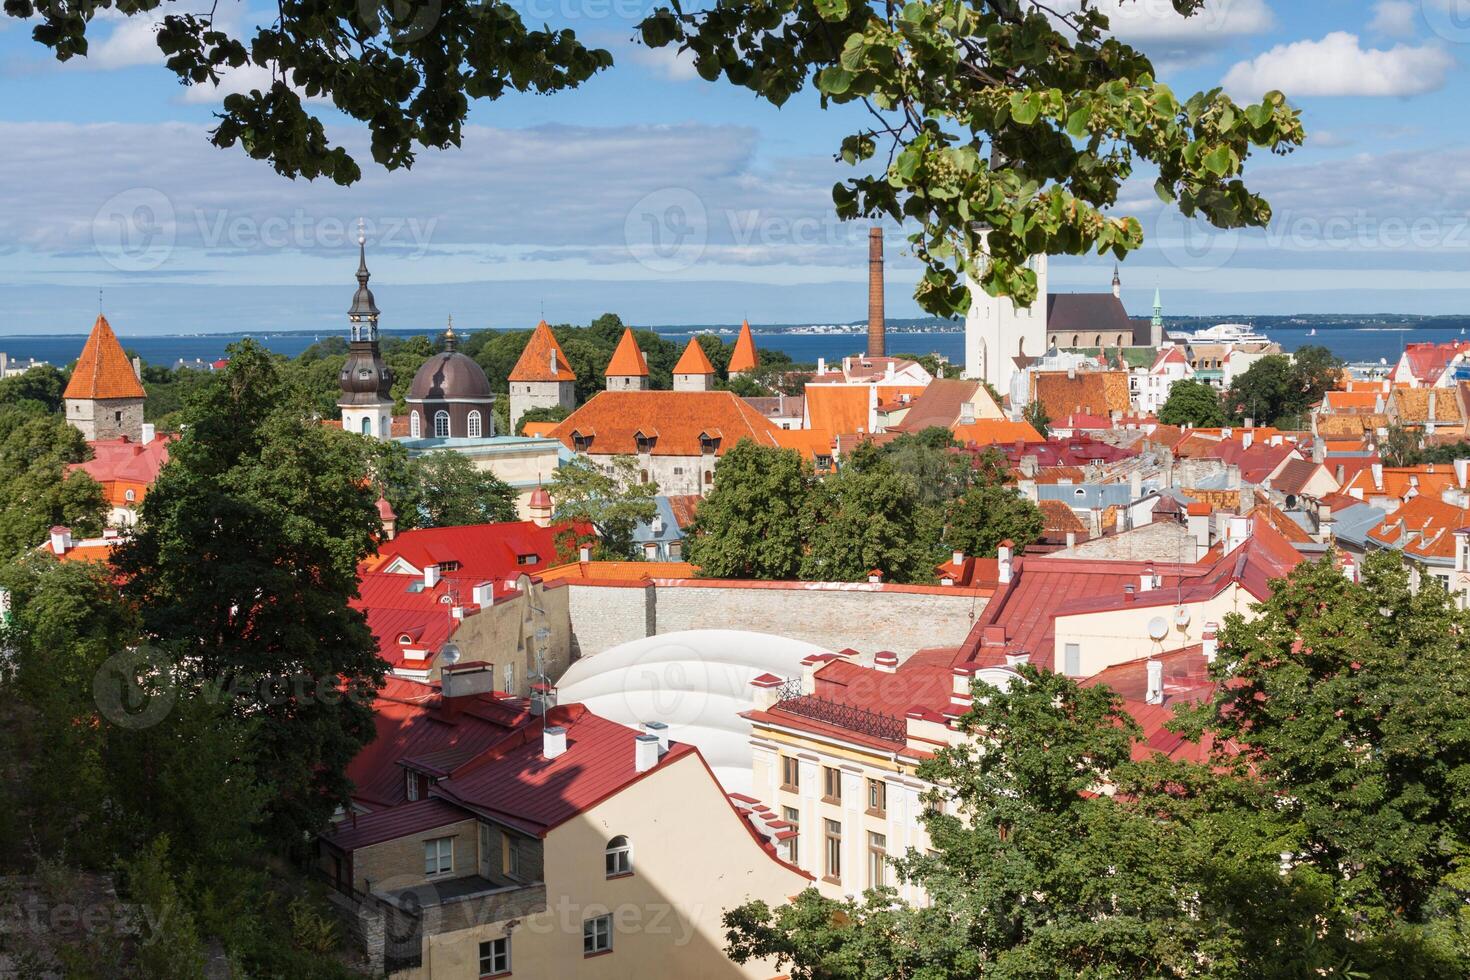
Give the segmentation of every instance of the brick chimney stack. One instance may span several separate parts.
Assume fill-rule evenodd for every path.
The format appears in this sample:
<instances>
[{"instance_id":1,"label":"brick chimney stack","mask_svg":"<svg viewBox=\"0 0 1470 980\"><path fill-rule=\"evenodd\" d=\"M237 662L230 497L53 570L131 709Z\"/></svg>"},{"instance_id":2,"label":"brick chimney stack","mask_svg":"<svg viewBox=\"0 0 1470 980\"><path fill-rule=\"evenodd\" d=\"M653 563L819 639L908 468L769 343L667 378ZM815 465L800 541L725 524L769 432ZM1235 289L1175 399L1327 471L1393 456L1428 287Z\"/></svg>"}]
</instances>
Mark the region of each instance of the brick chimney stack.
<instances>
[{"instance_id":1,"label":"brick chimney stack","mask_svg":"<svg viewBox=\"0 0 1470 980\"><path fill-rule=\"evenodd\" d=\"M883 240L882 228L874 227L869 231L869 300L867 353L869 357L885 356Z\"/></svg>"}]
</instances>

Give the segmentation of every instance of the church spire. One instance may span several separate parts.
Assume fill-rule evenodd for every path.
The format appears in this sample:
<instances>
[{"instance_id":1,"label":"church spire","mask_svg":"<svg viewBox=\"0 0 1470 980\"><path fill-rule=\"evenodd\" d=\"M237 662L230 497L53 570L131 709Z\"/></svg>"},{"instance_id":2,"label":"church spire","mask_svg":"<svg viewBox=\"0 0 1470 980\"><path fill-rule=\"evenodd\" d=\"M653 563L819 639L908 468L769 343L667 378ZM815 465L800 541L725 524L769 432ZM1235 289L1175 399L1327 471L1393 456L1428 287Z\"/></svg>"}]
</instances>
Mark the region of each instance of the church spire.
<instances>
[{"instance_id":1,"label":"church spire","mask_svg":"<svg viewBox=\"0 0 1470 980\"><path fill-rule=\"evenodd\" d=\"M379 311L375 304L374 296L368 285L370 274L366 264L365 253L365 238L364 221L360 217L358 229L359 255L359 265L356 275L358 286L354 296L352 306L348 312L353 341L367 340L377 341Z\"/></svg>"},{"instance_id":2,"label":"church spire","mask_svg":"<svg viewBox=\"0 0 1470 980\"><path fill-rule=\"evenodd\" d=\"M1112 289L1112 293L1115 298L1120 298L1121 294L1121 281L1119 267L1116 261L1111 285Z\"/></svg>"}]
</instances>

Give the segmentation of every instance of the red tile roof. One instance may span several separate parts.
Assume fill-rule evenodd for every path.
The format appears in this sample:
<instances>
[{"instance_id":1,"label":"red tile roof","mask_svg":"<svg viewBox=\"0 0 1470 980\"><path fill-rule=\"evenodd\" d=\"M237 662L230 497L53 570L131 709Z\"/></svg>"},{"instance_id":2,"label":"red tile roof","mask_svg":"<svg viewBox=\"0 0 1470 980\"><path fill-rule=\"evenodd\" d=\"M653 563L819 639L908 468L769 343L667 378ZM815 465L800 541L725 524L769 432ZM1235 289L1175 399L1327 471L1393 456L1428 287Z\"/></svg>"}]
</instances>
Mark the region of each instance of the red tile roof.
<instances>
[{"instance_id":1,"label":"red tile roof","mask_svg":"<svg viewBox=\"0 0 1470 980\"><path fill-rule=\"evenodd\" d=\"M575 374L547 323L542 319L533 331L520 357L508 377L509 382L526 382L575 381Z\"/></svg>"},{"instance_id":2,"label":"red tile roof","mask_svg":"<svg viewBox=\"0 0 1470 980\"><path fill-rule=\"evenodd\" d=\"M743 321L739 334L735 343L727 369L730 374L753 370L757 367L757 354L752 334L748 321Z\"/></svg>"},{"instance_id":3,"label":"red tile roof","mask_svg":"<svg viewBox=\"0 0 1470 980\"><path fill-rule=\"evenodd\" d=\"M867 432L871 430L869 414L870 399L873 393L871 385L808 385L805 390L805 406L809 430L820 430L829 434Z\"/></svg>"},{"instance_id":4,"label":"red tile roof","mask_svg":"<svg viewBox=\"0 0 1470 980\"><path fill-rule=\"evenodd\" d=\"M1044 437L1028 422L999 419L985 419L969 423L953 425L952 429L955 439L967 446L983 447L1000 444L1011 444L1018 440L1029 442L1042 442Z\"/></svg>"},{"instance_id":5,"label":"red tile roof","mask_svg":"<svg viewBox=\"0 0 1470 980\"><path fill-rule=\"evenodd\" d=\"M599 717L578 704L553 708L547 720L566 729L566 752L552 760L544 759L541 724L522 725L515 735L470 761L437 784L435 793L485 813L528 832L542 835L650 774L696 752L692 745L673 742L654 768L640 774L635 768L635 730Z\"/></svg>"},{"instance_id":6,"label":"red tile roof","mask_svg":"<svg viewBox=\"0 0 1470 980\"><path fill-rule=\"evenodd\" d=\"M588 451L595 454L637 455L636 433L641 432L655 440L650 452L656 456L701 456L701 434L707 434L719 440L716 455L721 455L746 437L766 446L778 445L774 424L731 392L605 391L598 393L548 434L574 450L573 432L592 438Z\"/></svg>"},{"instance_id":7,"label":"red tile roof","mask_svg":"<svg viewBox=\"0 0 1470 980\"><path fill-rule=\"evenodd\" d=\"M325 835L330 842L343 850L353 850L463 821L472 816L469 812L444 800L432 797L364 814L350 816L339 822ZM395 768L394 773L399 776L398 782L403 783L401 773Z\"/></svg>"},{"instance_id":8,"label":"red tile roof","mask_svg":"<svg viewBox=\"0 0 1470 980\"><path fill-rule=\"evenodd\" d=\"M1455 540L1454 532L1470 524L1470 509L1459 508L1423 493L1409 499L1367 534L1371 539L1382 546L1397 548L1412 557L1454 560Z\"/></svg>"},{"instance_id":9,"label":"red tile roof","mask_svg":"<svg viewBox=\"0 0 1470 980\"><path fill-rule=\"evenodd\" d=\"M689 342L675 366L673 370L673 374L708 375L714 375L716 370L696 337L691 337Z\"/></svg>"},{"instance_id":10,"label":"red tile roof","mask_svg":"<svg viewBox=\"0 0 1470 980\"><path fill-rule=\"evenodd\" d=\"M625 329L604 373L608 376L635 376L646 377L649 373L646 359L630 327Z\"/></svg>"},{"instance_id":11,"label":"red tile roof","mask_svg":"<svg viewBox=\"0 0 1470 980\"><path fill-rule=\"evenodd\" d=\"M106 498L111 505L122 507L135 507L139 505L169 457L169 446L178 436L159 436L147 444L135 442L125 437L108 440L99 440L89 443L94 453L93 459L68 466L68 472L79 470L85 472L102 485ZM126 496L129 490L134 491L134 500L128 500Z\"/></svg>"},{"instance_id":12,"label":"red tile roof","mask_svg":"<svg viewBox=\"0 0 1470 980\"><path fill-rule=\"evenodd\" d=\"M84 346L64 393L64 399L106 399L145 398L145 392L128 358L105 316L99 315Z\"/></svg>"}]
</instances>

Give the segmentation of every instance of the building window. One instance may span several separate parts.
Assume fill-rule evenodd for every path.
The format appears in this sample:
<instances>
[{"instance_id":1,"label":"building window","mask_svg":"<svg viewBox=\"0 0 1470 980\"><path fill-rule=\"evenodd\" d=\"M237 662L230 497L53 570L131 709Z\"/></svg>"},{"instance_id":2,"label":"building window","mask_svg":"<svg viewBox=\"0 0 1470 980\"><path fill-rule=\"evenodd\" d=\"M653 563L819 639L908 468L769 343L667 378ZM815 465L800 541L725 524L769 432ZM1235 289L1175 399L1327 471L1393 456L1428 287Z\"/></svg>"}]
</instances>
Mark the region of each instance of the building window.
<instances>
[{"instance_id":1,"label":"building window","mask_svg":"<svg viewBox=\"0 0 1470 980\"><path fill-rule=\"evenodd\" d=\"M827 879L834 882L840 882L841 876L841 860L842 828L840 822L828 819L824 821L825 827L825 861L824 874Z\"/></svg>"},{"instance_id":2,"label":"building window","mask_svg":"<svg viewBox=\"0 0 1470 980\"><path fill-rule=\"evenodd\" d=\"M673 468L673 474L676 476L682 476L684 472L683 468L677 466Z\"/></svg>"},{"instance_id":3,"label":"building window","mask_svg":"<svg viewBox=\"0 0 1470 980\"><path fill-rule=\"evenodd\" d=\"M832 767L824 767L823 772L824 783L823 788L823 798L825 802L834 803L840 803L842 798L841 772L837 769Z\"/></svg>"},{"instance_id":4,"label":"building window","mask_svg":"<svg viewBox=\"0 0 1470 980\"><path fill-rule=\"evenodd\" d=\"M136 492L130 488L129 490L125 491L125 501L130 503L136 501Z\"/></svg>"},{"instance_id":5,"label":"building window","mask_svg":"<svg viewBox=\"0 0 1470 980\"><path fill-rule=\"evenodd\" d=\"M405 770L405 789L406 799L411 802L419 800L419 785L418 774L411 770Z\"/></svg>"},{"instance_id":6,"label":"building window","mask_svg":"<svg viewBox=\"0 0 1470 980\"><path fill-rule=\"evenodd\" d=\"M1079 676L1081 672L1080 663L1080 645L1075 643L1067 643L1064 647L1064 673L1069 676Z\"/></svg>"},{"instance_id":7,"label":"building window","mask_svg":"<svg viewBox=\"0 0 1470 980\"><path fill-rule=\"evenodd\" d=\"M481 438L481 414L477 411L471 411L468 416L467 425L467 433L469 438Z\"/></svg>"},{"instance_id":8,"label":"building window","mask_svg":"<svg viewBox=\"0 0 1470 980\"><path fill-rule=\"evenodd\" d=\"M431 875L447 874L453 869L453 837L445 837L426 841L424 845L425 863L425 875Z\"/></svg>"},{"instance_id":9,"label":"building window","mask_svg":"<svg viewBox=\"0 0 1470 980\"><path fill-rule=\"evenodd\" d=\"M631 849L627 836L619 835L610 840L605 850L605 875L609 878L632 874Z\"/></svg>"},{"instance_id":10,"label":"building window","mask_svg":"<svg viewBox=\"0 0 1470 980\"><path fill-rule=\"evenodd\" d=\"M360 426L361 434L372 436L372 421L370 417L365 416L361 419Z\"/></svg>"},{"instance_id":11,"label":"building window","mask_svg":"<svg viewBox=\"0 0 1470 980\"><path fill-rule=\"evenodd\" d=\"M636 433L635 438L637 452L641 454L650 453L655 443L655 437L643 435L642 433Z\"/></svg>"},{"instance_id":12,"label":"building window","mask_svg":"<svg viewBox=\"0 0 1470 980\"><path fill-rule=\"evenodd\" d=\"M584 956L589 956L612 951L612 919L610 913L585 920L583 926Z\"/></svg>"},{"instance_id":13,"label":"building window","mask_svg":"<svg viewBox=\"0 0 1470 980\"><path fill-rule=\"evenodd\" d=\"M503 669L504 685L504 691L508 694L514 694L516 689L515 684L515 668L514 664L506 664Z\"/></svg>"},{"instance_id":14,"label":"building window","mask_svg":"<svg viewBox=\"0 0 1470 980\"><path fill-rule=\"evenodd\" d=\"M783 789L794 791L798 791L800 786L799 761L795 757L782 756L782 765Z\"/></svg>"},{"instance_id":15,"label":"building window","mask_svg":"<svg viewBox=\"0 0 1470 980\"><path fill-rule=\"evenodd\" d=\"M884 816L886 812L886 783L880 779L867 779L868 799L868 813L877 816Z\"/></svg>"},{"instance_id":16,"label":"building window","mask_svg":"<svg viewBox=\"0 0 1470 980\"><path fill-rule=\"evenodd\" d=\"M713 475L712 471L706 470L703 474L703 481L706 486L712 485L713 479Z\"/></svg>"},{"instance_id":17,"label":"building window","mask_svg":"<svg viewBox=\"0 0 1470 980\"><path fill-rule=\"evenodd\" d=\"M511 972L510 936L498 939L479 942L479 972L482 977L503 975Z\"/></svg>"},{"instance_id":18,"label":"building window","mask_svg":"<svg viewBox=\"0 0 1470 980\"><path fill-rule=\"evenodd\" d=\"M585 452L589 451L592 439L591 435L587 435L577 432L573 432L572 437L574 450L580 452Z\"/></svg>"},{"instance_id":19,"label":"building window","mask_svg":"<svg viewBox=\"0 0 1470 980\"><path fill-rule=\"evenodd\" d=\"M884 887L886 883L886 869L887 863L886 838L884 834L869 832L868 837L868 888L877 888Z\"/></svg>"},{"instance_id":20,"label":"building window","mask_svg":"<svg viewBox=\"0 0 1470 980\"><path fill-rule=\"evenodd\" d=\"M646 469L640 469L640 483L645 484L649 483L649 471Z\"/></svg>"},{"instance_id":21,"label":"building window","mask_svg":"<svg viewBox=\"0 0 1470 980\"><path fill-rule=\"evenodd\" d=\"M796 807L783 807L782 812L783 819L791 825L789 829L795 833L789 840L789 861L793 864L799 864L800 812Z\"/></svg>"},{"instance_id":22,"label":"building window","mask_svg":"<svg viewBox=\"0 0 1470 980\"><path fill-rule=\"evenodd\" d=\"M448 412L442 410L435 413L434 418L434 436L437 438L447 438L450 434L450 420Z\"/></svg>"},{"instance_id":23,"label":"building window","mask_svg":"<svg viewBox=\"0 0 1470 980\"><path fill-rule=\"evenodd\" d=\"M410 413L410 437L416 439L421 437L421 425L419 413L415 410Z\"/></svg>"},{"instance_id":24,"label":"building window","mask_svg":"<svg viewBox=\"0 0 1470 980\"><path fill-rule=\"evenodd\" d=\"M520 847L518 841L506 835L502 835L503 848L502 865L504 873L509 877L519 879L521 875L520 862Z\"/></svg>"},{"instance_id":25,"label":"building window","mask_svg":"<svg viewBox=\"0 0 1470 980\"><path fill-rule=\"evenodd\" d=\"M679 541L669 542L668 549L670 560L679 560L682 556L682 547Z\"/></svg>"},{"instance_id":26,"label":"building window","mask_svg":"<svg viewBox=\"0 0 1470 980\"><path fill-rule=\"evenodd\" d=\"M700 440L702 453L708 455L717 453L720 443L719 437L702 435Z\"/></svg>"}]
</instances>

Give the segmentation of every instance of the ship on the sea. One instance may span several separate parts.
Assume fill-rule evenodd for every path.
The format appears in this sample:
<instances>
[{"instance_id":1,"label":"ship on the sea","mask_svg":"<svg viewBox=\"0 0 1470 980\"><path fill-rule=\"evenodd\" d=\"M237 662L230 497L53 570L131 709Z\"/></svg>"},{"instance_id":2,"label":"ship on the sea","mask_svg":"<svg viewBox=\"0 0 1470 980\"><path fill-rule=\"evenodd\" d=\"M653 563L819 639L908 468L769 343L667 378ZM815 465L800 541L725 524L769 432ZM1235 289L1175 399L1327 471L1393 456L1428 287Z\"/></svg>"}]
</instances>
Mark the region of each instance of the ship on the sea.
<instances>
[{"instance_id":1,"label":"ship on the sea","mask_svg":"<svg viewBox=\"0 0 1470 980\"><path fill-rule=\"evenodd\" d=\"M1168 339L1178 344L1267 344L1272 342L1267 336L1248 324L1232 323L1222 323L1192 332L1178 331L1170 331L1167 335Z\"/></svg>"}]
</instances>

